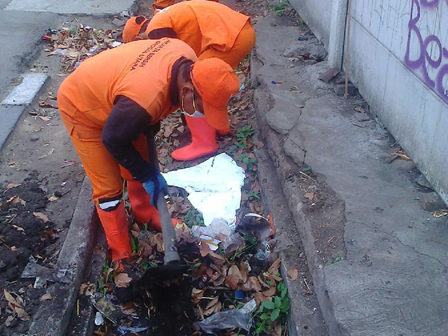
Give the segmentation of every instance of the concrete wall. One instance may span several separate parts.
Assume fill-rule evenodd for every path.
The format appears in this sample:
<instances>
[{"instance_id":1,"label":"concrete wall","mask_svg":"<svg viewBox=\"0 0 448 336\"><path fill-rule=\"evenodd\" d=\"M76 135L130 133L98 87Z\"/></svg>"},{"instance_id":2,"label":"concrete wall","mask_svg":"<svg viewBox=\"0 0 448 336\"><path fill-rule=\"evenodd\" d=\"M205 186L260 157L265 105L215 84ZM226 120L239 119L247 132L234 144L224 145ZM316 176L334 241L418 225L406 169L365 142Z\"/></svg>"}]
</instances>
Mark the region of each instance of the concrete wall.
<instances>
[{"instance_id":1,"label":"concrete wall","mask_svg":"<svg viewBox=\"0 0 448 336\"><path fill-rule=\"evenodd\" d=\"M446 201L448 200L448 0L353 0L350 39L350 57L349 76L376 114ZM339 31L337 35L333 30L332 35L342 36L346 26L331 27ZM333 52L335 59L341 59L340 52ZM303 2L315 3L313 0L302 0L302 7L306 7ZM333 50L329 50L330 58Z\"/></svg>"},{"instance_id":2,"label":"concrete wall","mask_svg":"<svg viewBox=\"0 0 448 336\"><path fill-rule=\"evenodd\" d=\"M389 130L446 200L448 199L448 45L448 0L365 0L353 1L350 44L350 63L349 73L351 79Z\"/></svg>"},{"instance_id":3,"label":"concrete wall","mask_svg":"<svg viewBox=\"0 0 448 336\"><path fill-rule=\"evenodd\" d=\"M328 48L330 37L330 25L332 14L332 4L333 0L289 0L290 4L294 7L301 17L310 28L319 40L322 41L325 47Z\"/></svg>"}]
</instances>

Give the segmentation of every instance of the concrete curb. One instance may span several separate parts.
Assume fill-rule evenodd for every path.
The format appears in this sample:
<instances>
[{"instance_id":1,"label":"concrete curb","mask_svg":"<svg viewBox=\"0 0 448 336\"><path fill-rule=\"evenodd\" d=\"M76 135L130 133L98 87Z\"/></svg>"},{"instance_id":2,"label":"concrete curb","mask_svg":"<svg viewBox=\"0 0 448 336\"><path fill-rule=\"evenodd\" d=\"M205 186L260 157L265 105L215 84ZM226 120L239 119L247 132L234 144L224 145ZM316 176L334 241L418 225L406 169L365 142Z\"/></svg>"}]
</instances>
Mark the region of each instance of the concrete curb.
<instances>
[{"instance_id":1,"label":"concrete curb","mask_svg":"<svg viewBox=\"0 0 448 336\"><path fill-rule=\"evenodd\" d=\"M278 155L283 152L281 139L276 133L270 130L266 118L265 110L270 106L272 100L268 92L262 87L266 87L266 83L262 83L260 88L255 92L254 99L254 103L257 113L257 118L266 144L269 155L273 160L273 165L279 180L277 186L281 186L285 195L287 195L287 204L291 210L295 225L300 235L308 262L308 266L313 278L314 288L325 322L328 326L331 335L344 335L335 319L333 311L333 306L325 286L325 274L323 271L323 266L317 252L318 250L314 242L314 237L311 230L312 225L308 217L303 211L303 203L300 198L302 195L289 191L285 184L289 176L288 172L293 172L298 170L284 155Z\"/></svg>"},{"instance_id":2,"label":"concrete curb","mask_svg":"<svg viewBox=\"0 0 448 336\"><path fill-rule=\"evenodd\" d=\"M46 73L30 73L24 75L23 82L12 90L12 91L2 102L0 106L0 120L3 120L0 124L0 150L3 148L18 122L25 112L34 102L43 90L50 78Z\"/></svg>"},{"instance_id":3,"label":"concrete curb","mask_svg":"<svg viewBox=\"0 0 448 336\"><path fill-rule=\"evenodd\" d=\"M55 269L59 270L66 269L71 283L65 284L55 283L48 287L47 293L50 293L53 299L43 303L34 317L29 330L29 334L39 336L65 336L76 301L79 287L83 278L85 268L90 256L90 252L94 245L98 223L94 205L91 199L91 187L90 180L86 177L81 188L77 204L72 219L68 233L60 253L57 264Z\"/></svg>"},{"instance_id":4,"label":"concrete curb","mask_svg":"<svg viewBox=\"0 0 448 336\"><path fill-rule=\"evenodd\" d=\"M288 207L287 201L281 189L278 188L280 182L276 174L275 168L266 148L255 150L258 167L258 172L263 178L259 180L263 200L265 204L265 208L269 209L273 219L276 230L276 236L283 244L289 239L292 244L286 249L280 250L279 255L282 261L281 268L281 274L287 286L291 304L291 309L288 321L288 330L290 336L310 335L315 336L322 336L329 334L316 298L310 291L313 287L311 276L306 272L301 271L298 279L292 281L287 274L288 270L293 266L298 266L298 263L305 264L297 269L309 268L306 264L306 259L303 254L303 247L296 229L294 221Z\"/></svg>"},{"instance_id":5,"label":"concrete curb","mask_svg":"<svg viewBox=\"0 0 448 336\"><path fill-rule=\"evenodd\" d=\"M314 289L323 317L331 335L345 335L335 317L334 312L333 304L330 298L326 287L324 267L316 245L311 222L307 214L303 213L303 205L302 198L305 193L295 184L295 177L298 173L298 166L285 153L283 148L284 134L278 133L272 129L268 121L266 112L271 110L274 106L275 99L271 94L269 88L269 84L257 75L257 70L264 66L265 62L257 57L257 51L253 50L251 60L251 81L253 86L258 86L255 91L253 101L256 112L261 135L266 145L266 151L271 159L273 169L276 173L278 182L276 188L280 186L286 199L284 204L288 206L292 214L292 217L301 239L308 263L308 267L313 279ZM275 64L275 60L270 59L265 61ZM296 326L296 330L301 328ZM317 333L313 335L321 335Z\"/></svg>"}]
</instances>

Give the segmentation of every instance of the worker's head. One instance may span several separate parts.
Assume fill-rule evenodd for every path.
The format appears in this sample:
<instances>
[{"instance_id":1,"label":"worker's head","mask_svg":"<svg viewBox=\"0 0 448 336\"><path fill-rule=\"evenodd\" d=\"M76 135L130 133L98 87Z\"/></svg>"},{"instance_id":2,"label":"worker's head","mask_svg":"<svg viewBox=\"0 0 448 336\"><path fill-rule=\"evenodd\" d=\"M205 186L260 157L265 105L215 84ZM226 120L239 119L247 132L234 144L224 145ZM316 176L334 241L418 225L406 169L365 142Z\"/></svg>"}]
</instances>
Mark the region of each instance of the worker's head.
<instances>
[{"instance_id":1,"label":"worker's head","mask_svg":"<svg viewBox=\"0 0 448 336\"><path fill-rule=\"evenodd\" d=\"M204 114L209 124L217 130L229 130L229 119L227 109L227 103L231 96L238 93L239 89L239 82L238 78L231 67L225 62L217 58L210 58L197 61L187 68L189 77L181 86L179 92L179 97L181 104L181 109L191 116L199 116L197 112Z\"/></svg>"},{"instance_id":2,"label":"worker's head","mask_svg":"<svg viewBox=\"0 0 448 336\"><path fill-rule=\"evenodd\" d=\"M146 30L149 23L149 20L143 16L136 16L129 18L123 29L122 35L123 39L126 43L136 40L147 39Z\"/></svg>"}]
</instances>

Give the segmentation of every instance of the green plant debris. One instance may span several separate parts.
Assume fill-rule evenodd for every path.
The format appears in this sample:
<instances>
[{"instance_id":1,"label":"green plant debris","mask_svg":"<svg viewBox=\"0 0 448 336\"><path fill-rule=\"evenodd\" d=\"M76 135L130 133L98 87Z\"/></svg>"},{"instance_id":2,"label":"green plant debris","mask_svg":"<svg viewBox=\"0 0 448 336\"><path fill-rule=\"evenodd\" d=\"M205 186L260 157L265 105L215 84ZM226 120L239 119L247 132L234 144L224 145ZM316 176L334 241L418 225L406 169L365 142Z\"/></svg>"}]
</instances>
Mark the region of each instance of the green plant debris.
<instances>
[{"instance_id":1,"label":"green plant debris","mask_svg":"<svg viewBox=\"0 0 448 336\"><path fill-rule=\"evenodd\" d=\"M184 220L186 225L190 228L191 228L194 226L205 226L204 221L202 214L197 211L198 210L191 209L186 213Z\"/></svg>"},{"instance_id":2,"label":"green plant debris","mask_svg":"<svg viewBox=\"0 0 448 336\"><path fill-rule=\"evenodd\" d=\"M263 333L268 333L273 329L275 324L285 325L286 320L287 316L290 310L290 301L287 295L287 289L284 281L278 283L277 288L277 295L272 297L273 301L266 301L261 304L259 308L255 311L254 316L255 324L256 328L254 332L257 336Z\"/></svg>"},{"instance_id":3,"label":"green plant debris","mask_svg":"<svg viewBox=\"0 0 448 336\"><path fill-rule=\"evenodd\" d=\"M328 266L333 264L342 260L342 258L338 257L334 258L336 259L328 259L327 264Z\"/></svg>"},{"instance_id":4,"label":"green plant debris","mask_svg":"<svg viewBox=\"0 0 448 336\"><path fill-rule=\"evenodd\" d=\"M238 141L246 141L252 138L252 137L255 133L255 129L250 125L247 125L237 130L236 135Z\"/></svg>"}]
</instances>

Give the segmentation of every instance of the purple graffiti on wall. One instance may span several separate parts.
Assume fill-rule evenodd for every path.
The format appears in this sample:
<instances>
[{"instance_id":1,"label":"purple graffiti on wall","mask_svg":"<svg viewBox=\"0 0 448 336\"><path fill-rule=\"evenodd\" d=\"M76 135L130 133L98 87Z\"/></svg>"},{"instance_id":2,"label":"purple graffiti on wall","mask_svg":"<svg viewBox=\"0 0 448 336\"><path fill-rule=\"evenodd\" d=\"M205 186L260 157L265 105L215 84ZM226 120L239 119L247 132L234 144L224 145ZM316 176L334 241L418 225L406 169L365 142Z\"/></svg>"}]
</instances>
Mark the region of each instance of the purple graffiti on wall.
<instances>
[{"instance_id":1,"label":"purple graffiti on wall","mask_svg":"<svg viewBox=\"0 0 448 336\"><path fill-rule=\"evenodd\" d=\"M440 2L440 0L412 0L411 9L410 20L408 24L409 29L406 53L405 56L405 64L414 71L421 70L426 84L441 96L448 104L448 87L444 88L444 78L448 76L448 62L443 62L448 60L448 53L447 46L443 46L439 38L434 35L428 35L424 40L418 25L421 14L421 7L429 9L436 9ZM410 59L411 47L417 48L415 45L411 46L411 41L412 33L417 38L418 48L419 51L418 58ZM435 45L438 51L438 58L434 60L428 52L428 47L431 45ZM430 67L437 75L432 79L427 71ZM444 0L448 3L448 0Z\"/></svg>"}]
</instances>

